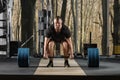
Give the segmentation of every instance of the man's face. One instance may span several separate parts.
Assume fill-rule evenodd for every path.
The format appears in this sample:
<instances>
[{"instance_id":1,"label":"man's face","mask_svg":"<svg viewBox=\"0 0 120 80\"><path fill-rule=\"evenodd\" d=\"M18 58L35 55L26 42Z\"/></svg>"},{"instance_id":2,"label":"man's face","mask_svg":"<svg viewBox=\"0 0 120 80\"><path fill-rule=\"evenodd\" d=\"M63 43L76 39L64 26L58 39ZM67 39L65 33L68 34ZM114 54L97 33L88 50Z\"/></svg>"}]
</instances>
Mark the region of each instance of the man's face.
<instances>
[{"instance_id":1,"label":"man's face","mask_svg":"<svg viewBox=\"0 0 120 80\"><path fill-rule=\"evenodd\" d=\"M61 30L62 26L62 20L60 19L56 20L58 19L54 19L54 27L57 33L58 32Z\"/></svg>"}]
</instances>

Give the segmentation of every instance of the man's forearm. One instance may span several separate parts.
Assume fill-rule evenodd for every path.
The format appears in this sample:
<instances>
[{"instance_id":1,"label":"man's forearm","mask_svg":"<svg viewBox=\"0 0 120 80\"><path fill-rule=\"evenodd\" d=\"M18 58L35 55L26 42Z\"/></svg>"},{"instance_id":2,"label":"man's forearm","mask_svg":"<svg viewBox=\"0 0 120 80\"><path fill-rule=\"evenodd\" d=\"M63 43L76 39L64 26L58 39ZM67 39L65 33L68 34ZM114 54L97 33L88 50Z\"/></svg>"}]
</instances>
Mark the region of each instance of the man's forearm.
<instances>
[{"instance_id":1,"label":"man's forearm","mask_svg":"<svg viewBox=\"0 0 120 80\"><path fill-rule=\"evenodd\" d=\"M45 38L44 45L44 53L47 49L47 47L49 40L48 38Z\"/></svg>"},{"instance_id":2,"label":"man's forearm","mask_svg":"<svg viewBox=\"0 0 120 80\"><path fill-rule=\"evenodd\" d=\"M70 45L70 53L73 54L73 47L71 42Z\"/></svg>"},{"instance_id":3,"label":"man's forearm","mask_svg":"<svg viewBox=\"0 0 120 80\"><path fill-rule=\"evenodd\" d=\"M44 47L44 52L45 52L47 48L45 44Z\"/></svg>"},{"instance_id":4,"label":"man's forearm","mask_svg":"<svg viewBox=\"0 0 120 80\"><path fill-rule=\"evenodd\" d=\"M71 38L67 39L66 39L69 45L70 51L71 56L73 53L73 47Z\"/></svg>"}]
</instances>

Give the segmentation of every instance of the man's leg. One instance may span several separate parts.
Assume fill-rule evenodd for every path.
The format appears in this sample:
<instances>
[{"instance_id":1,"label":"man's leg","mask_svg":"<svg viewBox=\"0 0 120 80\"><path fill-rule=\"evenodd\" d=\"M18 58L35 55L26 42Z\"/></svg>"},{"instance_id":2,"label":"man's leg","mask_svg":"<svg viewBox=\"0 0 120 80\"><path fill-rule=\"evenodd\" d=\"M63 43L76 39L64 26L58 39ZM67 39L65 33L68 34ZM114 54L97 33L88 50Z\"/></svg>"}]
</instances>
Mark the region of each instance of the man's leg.
<instances>
[{"instance_id":1,"label":"man's leg","mask_svg":"<svg viewBox=\"0 0 120 80\"><path fill-rule=\"evenodd\" d=\"M53 67L53 60L54 52L54 48L55 44L54 41L50 41L48 44L48 49L47 53L48 51L49 62L47 66L48 67Z\"/></svg>"},{"instance_id":2,"label":"man's leg","mask_svg":"<svg viewBox=\"0 0 120 80\"><path fill-rule=\"evenodd\" d=\"M70 67L68 60L69 54L68 55L69 49L69 47L67 42L65 41L62 43L64 55L65 59L64 57L65 60L64 65L66 67Z\"/></svg>"}]
</instances>

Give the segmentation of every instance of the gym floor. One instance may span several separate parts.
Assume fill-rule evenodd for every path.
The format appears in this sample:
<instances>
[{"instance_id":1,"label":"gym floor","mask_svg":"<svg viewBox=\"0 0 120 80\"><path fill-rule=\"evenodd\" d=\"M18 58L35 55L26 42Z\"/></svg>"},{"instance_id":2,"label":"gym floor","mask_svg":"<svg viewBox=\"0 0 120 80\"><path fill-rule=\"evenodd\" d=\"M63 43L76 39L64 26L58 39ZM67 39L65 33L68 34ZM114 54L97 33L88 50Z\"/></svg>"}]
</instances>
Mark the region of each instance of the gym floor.
<instances>
[{"instance_id":1,"label":"gym floor","mask_svg":"<svg viewBox=\"0 0 120 80\"><path fill-rule=\"evenodd\" d=\"M0 75L18 75L16 76L22 75L26 75L24 76L30 75L30 77L34 75L37 76L43 76L44 78L44 75L46 80L46 76L55 76L53 75L58 76L69 76L70 79L70 76L75 76L75 80L77 75L77 77L80 76L78 77L85 76L102 76L106 75L107 76L120 75L120 58L107 58L101 57L100 60L100 66L98 67L88 67L87 61L87 57L86 59L80 58L82 57L77 57L77 58L70 60L69 58L69 62L71 66L72 67L68 68L64 67L64 59L62 58L54 58L54 67L51 67L47 68L46 66L48 62L48 60L44 59L40 58L42 59L38 58L30 57L30 66L28 67L23 67L25 68L18 67L17 61L17 57L14 57L10 58L0 58ZM19 79L16 80L19 80L22 78L20 76ZM59 79L61 78L57 77L56 78L55 80L59 78ZM52 79L54 78L52 77L51 77Z\"/></svg>"}]
</instances>

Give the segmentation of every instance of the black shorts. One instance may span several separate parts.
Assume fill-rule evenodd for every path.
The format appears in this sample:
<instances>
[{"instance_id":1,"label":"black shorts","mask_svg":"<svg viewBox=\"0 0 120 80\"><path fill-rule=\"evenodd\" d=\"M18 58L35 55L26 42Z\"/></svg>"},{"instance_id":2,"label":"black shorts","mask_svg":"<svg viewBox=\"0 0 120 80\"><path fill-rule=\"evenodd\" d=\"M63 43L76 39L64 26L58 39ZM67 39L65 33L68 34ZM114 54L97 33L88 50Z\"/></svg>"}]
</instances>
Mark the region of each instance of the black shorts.
<instances>
[{"instance_id":1,"label":"black shorts","mask_svg":"<svg viewBox=\"0 0 120 80\"><path fill-rule=\"evenodd\" d=\"M60 43L67 42L65 39L55 40L51 38L50 41L54 41L56 43Z\"/></svg>"}]
</instances>

